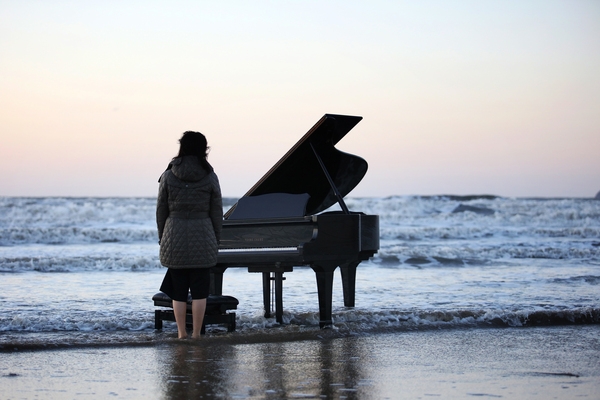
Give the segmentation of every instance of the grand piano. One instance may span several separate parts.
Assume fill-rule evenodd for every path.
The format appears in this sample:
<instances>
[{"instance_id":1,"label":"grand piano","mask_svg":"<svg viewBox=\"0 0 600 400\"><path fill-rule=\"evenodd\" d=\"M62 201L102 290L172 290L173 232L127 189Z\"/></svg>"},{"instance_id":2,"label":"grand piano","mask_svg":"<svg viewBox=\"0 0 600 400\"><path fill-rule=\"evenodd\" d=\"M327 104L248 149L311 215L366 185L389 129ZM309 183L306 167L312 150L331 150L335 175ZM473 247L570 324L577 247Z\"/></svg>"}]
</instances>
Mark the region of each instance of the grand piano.
<instances>
[{"instance_id":1,"label":"grand piano","mask_svg":"<svg viewBox=\"0 0 600 400\"><path fill-rule=\"evenodd\" d=\"M245 267L250 272L262 273L265 318L271 316L270 295L274 284L276 321L282 324L283 306L283 273L292 272L294 267L307 266L314 270L316 277L321 329L332 324L332 295L334 271L339 267L341 271L344 303L348 307L354 307L356 270L359 263L372 257L379 249L379 217L349 210L343 199L361 180L367 172L367 162L359 157L339 151L334 147L363 117L326 114L234 205L225 213L217 264L212 270L211 293L221 296L225 269L233 267ZM338 202L340 211L325 211Z\"/></svg>"}]
</instances>

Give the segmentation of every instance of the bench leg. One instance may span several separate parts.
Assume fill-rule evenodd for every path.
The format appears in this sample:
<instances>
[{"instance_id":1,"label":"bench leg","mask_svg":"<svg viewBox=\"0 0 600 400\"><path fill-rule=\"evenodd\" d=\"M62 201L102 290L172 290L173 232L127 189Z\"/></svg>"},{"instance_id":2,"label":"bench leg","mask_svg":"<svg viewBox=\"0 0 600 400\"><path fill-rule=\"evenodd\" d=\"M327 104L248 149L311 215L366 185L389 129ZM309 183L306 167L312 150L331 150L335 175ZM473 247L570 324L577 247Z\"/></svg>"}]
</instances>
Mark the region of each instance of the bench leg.
<instances>
[{"instance_id":1,"label":"bench leg","mask_svg":"<svg viewBox=\"0 0 600 400\"><path fill-rule=\"evenodd\" d=\"M162 329L162 325L161 310L155 310L155 329L159 330Z\"/></svg>"},{"instance_id":2,"label":"bench leg","mask_svg":"<svg viewBox=\"0 0 600 400\"><path fill-rule=\"evenodd\" d=\"M236 329L236 314L234 313L230 313L229 315L228 313L229 319L229 323L228 321L227 328L228 332L234 332Z\"/></svg>"}]
</instances>

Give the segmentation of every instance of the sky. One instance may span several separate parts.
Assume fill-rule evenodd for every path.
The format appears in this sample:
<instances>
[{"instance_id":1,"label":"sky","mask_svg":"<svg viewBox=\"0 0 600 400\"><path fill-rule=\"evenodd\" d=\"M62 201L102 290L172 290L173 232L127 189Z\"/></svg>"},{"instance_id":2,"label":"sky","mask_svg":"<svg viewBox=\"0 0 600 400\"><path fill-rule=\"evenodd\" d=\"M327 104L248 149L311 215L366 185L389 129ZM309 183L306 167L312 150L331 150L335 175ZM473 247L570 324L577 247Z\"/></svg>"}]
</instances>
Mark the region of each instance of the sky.
<instances>
[{"instance_id":1,"label":"sky","mask_svg":"<svg viewBox=\"0 0 600 400\"><path fill-rule=\"evenodd\" d=\"M157 179L178 150L178 139L186 129L205 133L211 148L209 159L219 177L224 197L241 197L326 113L363 116L362 120L336 147L366 159L370 170L349 197L377 197L398 195L487 194L514 197L593 197L600 189L600 0L532 1L326 1L64 1L0 0L0 196L157 196Z\"/></svg>"}]
</instances>

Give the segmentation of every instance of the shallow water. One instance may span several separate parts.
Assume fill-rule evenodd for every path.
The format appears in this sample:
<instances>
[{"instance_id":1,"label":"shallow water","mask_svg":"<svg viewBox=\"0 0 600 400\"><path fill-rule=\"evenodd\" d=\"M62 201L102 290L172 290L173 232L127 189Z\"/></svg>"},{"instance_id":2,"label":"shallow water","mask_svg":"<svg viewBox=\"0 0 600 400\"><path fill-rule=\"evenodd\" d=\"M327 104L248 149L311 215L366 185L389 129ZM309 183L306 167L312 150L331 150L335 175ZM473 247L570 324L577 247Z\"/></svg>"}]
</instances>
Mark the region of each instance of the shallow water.
<instances>
[{"instance_id":1,"label":"shallow water","mask_svg":"<svg viewBox=\"0 0 600 400\"><path fill-rule=\"evenodd\" d=\"M340 280L336 272L333 307L334 331L343 336L365 333L445 328L469 329L572 324L596 324L600 322L600 201L589 199L518 199L482 196L468 197L405 197L347 199L349 208L380 216L381 249L373 258L358 267L356 308L344 308ZM66 343L103 343L107 336L116 341L144 342L154 335L152 295L157 292L165 270L159 264L154 216L155 198L0 198L0 350L18 346L59 346ZM284 291L284 326L263 317L261 275L248 273L243 269L230 269L225 274L223 293L238 297L237 324L240 335L267 334L273 336L313 330L318 326L318 308L314 272L303 266L285 274ZM165 323L165 335L175 330L173 323ZM222 329L209 327L209 334L219 335ZM226 199L227 208L235 199Z\"/></svg>"}]
</instances>

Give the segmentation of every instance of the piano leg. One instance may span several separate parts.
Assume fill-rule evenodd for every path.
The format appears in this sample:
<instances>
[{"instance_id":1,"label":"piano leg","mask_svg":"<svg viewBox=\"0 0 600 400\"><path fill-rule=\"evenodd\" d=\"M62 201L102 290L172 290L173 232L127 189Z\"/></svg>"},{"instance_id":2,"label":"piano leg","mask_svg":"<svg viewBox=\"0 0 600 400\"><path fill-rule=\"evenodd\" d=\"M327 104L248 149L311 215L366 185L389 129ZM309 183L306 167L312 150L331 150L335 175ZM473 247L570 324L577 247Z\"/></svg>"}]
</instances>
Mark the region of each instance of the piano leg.
<instances>
[{"instance_id":1,"label":"piano leg","mask_svg":"<svg viewBox=\"0 0 600 400\"><path fill-rule=\"evenodd\" d=\"M356 273L357 267L360 262L351 262L340 266L342 281L344 304L347 307L355 307L355 295Z\"/></svg>"},{"instance_id":2,"label":"piano leg","mask_svg":"<svg viewBox=\"0 0 600 400\"><path fill-rule=\"evenodd\" d=\"M334 272L337 266L328 266L310 265L316 274L320 319L319 326L322 328L333 324L332 317L332 300L333 280Z\"/></svg>"},{"instance_id":3,"label":"piano leg","mask_svg":"<svg viewBox=\"0 0 600 400\"><path fill-rule=\"evenodd\" d=\"M270 294L271 290L271 279L270 272L262 272L263 292L264 315L265 318L270 318L271 316Z\"/></svg>"}]
</instances>

